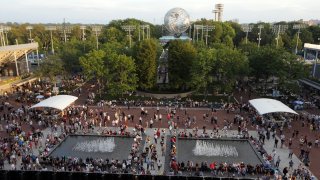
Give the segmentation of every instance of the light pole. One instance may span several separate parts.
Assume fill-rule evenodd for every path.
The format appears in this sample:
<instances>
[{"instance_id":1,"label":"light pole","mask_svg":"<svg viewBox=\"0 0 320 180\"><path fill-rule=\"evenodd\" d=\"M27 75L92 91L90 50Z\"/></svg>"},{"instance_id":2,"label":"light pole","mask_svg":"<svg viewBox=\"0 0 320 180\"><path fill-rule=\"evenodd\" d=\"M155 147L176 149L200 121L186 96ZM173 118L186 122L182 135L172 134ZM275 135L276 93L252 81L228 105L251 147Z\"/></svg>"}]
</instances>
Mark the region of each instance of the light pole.
<instances>
[{"instance_id":1,"label":"light pole","mask_svg":"<svg viewBox=\"0 0 320 180\"><path fill-rule=\"evenodd\" d=\"M67 26L65 22L65 18L62 25L62 26L59 27L59 28L61 35L61 36L65 43L66 43L68 39L66 38L70 35L67 34L70 34L72 30L72 26Z\"/></svg>"},{"instance_id":2,"label":"light pole","mask_svg":"<svg viewBox=\"0 0 320 180\"><path fill-rule=\"evenodd\" d=\"M4 32L4 27L2 26L0 26L0 40L1 46L5 46L6 44L6 42Z\"/></svg>"},{"instance_id":3,"label":"light pole","mask_svg":"<svg viewBox=\"0 0 320 180\"><path fill-rule=\"evenodd\" d=\"M276 34L277 38L276 36L276 47L278 47L279 43L280 34L282 34L288 29L288 25L273 25L272 28L273 33Z\"/></svg>"},{"instance_id":4,"label":"light pole","mask_svg":"<svg viewBox=\"0 0 320 180\"><path fill-rule=\"evenodd\" d=\"M27 26L26 29L27 30L29 31L29 40L31 44L33 40L32 37L32 33L31 32L33 28L32 26Z\"/></svg>"},{"instance_id":5,"label":"light pole","mask_svg":"<svg viewBox=\"0 0 320 180\"><path fill-rule=\"evenodd\" d=\"M103 26L92 26L92 30L95 34L96 38L96 45L97 51L99 48L99 41L98 37L100 34L102 27Z\"/></svg>"},{"instance_id":6,"label":"light pole","mask_svg":"<svg viewBox=\"0 0 320 180\"><path fill-rule=\"evenodd\" d=\"M57 29L56 26L48 26L44 28L48 31L50 31L50 35L51 47L52 54L54 54L54 50L53 35L53 31L55 31Z\"/></svg>"},{"instance_id":7,"label":"light pole","mask_svg":"<svg viewBox=\"0 0 320 180\"><path fill-rule=\"evenodd\" d=\"M295 52L297 55L298 49L299 37L301 32L301 28L302 29L306 27L305 24L295 24L294 26L293 24L293 29L298 29L297 34L297 39L296 43Z\"/></svg>"},{"instance_id":8,"label":"light pole","mask_svg":"<svg viewBox=\"0 0 320 180\"><path fill-rule=\"evenodd\" d=\"M129 39L129 46L131 49L131 46L132 42L131 44L132 39L131 41L132 37L131 32L136 29L136 27L132 25L124 25L126 26L122 26L122 30L123 28L127 33L128 31L128 35L127 35Z\"/></svg>"},{"instance_id":9,"label":"light pole","mask_svg":"<svg viewBox=\"0 0 320 180\"><path fill-rule=\"evenodd\" d=\"M141 25L140 27L142 30L142 40L144 40L145 35L145 31L146 29L146 34L147 38L146 36L147 39L150 38L149 35L149 30L150 26L148 25ZM139 38L140 36L140 28L139 30Z\"/></svg>"},{"instance_id":10,"label":"light pole","mask_svg":"<svg viewBox=\"0 0 320 180\"><path fill-rule=\"evenodd\" d=\"M4 31L5 37L6 45L9 45L8 38L7 33L8 35L8 33L11 29L12 28L8 26L4 26L3 29L3 33Z\"/></svg>"},{"instance_id":11,"label":"light pole","mask_svg":"<svg viewBox=\"0 0 320 180\"><path fill-rule=\"evenodd\" d=\"M253 25L246 24L242 24L241 26L242 30L246 33L246 41L245 41L247 45L248 39L248 33L252 31Z\"/></svg>"},{"instance_id":12,"label":"light pole","mask_svg":"<svg viewBox=\"0 0 320 180\"><path fill-rule=\"evenodd\" d=\"M202 30L203 30L203 25L194 25L194 31L196 34L196 39L198 43L199 35L198 37L199 33L199 29ZM194 34L194 36L195 36L195 35Z\"/></svg>"},{"instance_id":13,"label":"light pole","mask_svg":"<svg viewBox=\"0 0 320 180\"><path fill-rule=\"evenodd\" d=\"M260 47L261 35L261 31L263 27L264 29L264 26L262 25L258 25L259 30L258 37L258 48Z\"/></svg>"},{"instance_id":14,"label":"light pole","mask_svg":"<svg viewBox=\"0 0 320 180\"><path fill-rule=\"evenodd\" d=\"M86 40L85 35L86 26L82 25L80 26L80 30L82 30L82 39L81 37L82 41L85 41Z\"/></svg>"},{"instance_id":15,"label":"light pole","mask_svg":"<svg viewBox=\"0 0 320 180\"><path fill-rule=\"evenodd\" d=\"M214 28L214 26L205 25L204 27L203 25L203 29L204 29L206 33L205 38L206 42L205 40L207 46L208 43L208 37L210 37L210 35L208 35L208 32L213 30Z\"/></svg>"}]
</instances>

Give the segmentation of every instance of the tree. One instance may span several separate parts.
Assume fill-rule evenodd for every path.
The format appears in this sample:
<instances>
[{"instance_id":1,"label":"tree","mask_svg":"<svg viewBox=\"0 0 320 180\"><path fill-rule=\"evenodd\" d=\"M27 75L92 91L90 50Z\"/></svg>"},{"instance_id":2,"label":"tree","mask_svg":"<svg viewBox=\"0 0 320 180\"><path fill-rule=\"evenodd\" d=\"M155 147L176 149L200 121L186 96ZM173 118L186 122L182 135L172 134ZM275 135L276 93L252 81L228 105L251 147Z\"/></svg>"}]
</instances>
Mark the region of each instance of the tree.
<instances>
[{"instance_id":1,"label":"tree","mask_svg":"<svg viewBox=\"0 0 320 180\"><path fill-rule=\"evenodd\" d=\"M196 50L191 43L179 40L175 40L170 42L168 50L168 58L169 80L171 88L176 89L185 90L190 88L191 76L191 71L193 63L196 59Z\"/></svg>"},{"instance_id":2,"label":"tree","mask_svg":"<svg viewBox=\"0 0 320 180\"><path fill-rule=\"evenodd\" d=\"M240 79L248 74L249 70L249 63L247 58L245 54L238 50L229 48L230 47L224 47L226 48L217 49L216 56L216 60L212 69L216 73L218 81L222 82L224 92L231 92L234 86L235 80Z\"/></svg>"},{"instance_id":3,"label":"tree","mask_svg":"<svg viewBox=\"0 0 320 180\"><path fill-rule=\"evenodd\" d=\"M214 63L216 60L216 50L214 49L202 48L198 50L197 61L193 61L193 63L191 71L191 80L192 88L199 91L200 90L204 90L205 92L206 93L210 85L213 81L212 70Z\"/></svg>"},{"instance_id":4,"label":"tree","mask_svg":"<svg viewBox=\"0 0 320 180\"><path fill-rule=\"evenodd\" d=\"M251 70L251 75L255 77L257 81L261 78L265 79L265 80L269 78L271 75L279 77L283 75L284 67L284 62L282 59L281 53L283 52L283 49L277 49L273 47L269 46L265 46L267 47L260 47L260 49L254 53L249 56L249 62Z\"/></svg>"},{"instance_id":5,"label":"tree","mask_svg":"<svg viewBox=\"0 0 320 180\"><path fill-rule=\"evenodd\" d=\"M50 81L51 82L55 84L57 83L57 76L62 75L65 73L65 70L63 66L63 62L61 60L58 56L50 56L42 62L40 66L35 73L37 76L42 77L48 78Z\"/></svg>"},{"instance_id":6,"label":"tree","mask_svg":"<svg viewBox=\"0 0 320 180\"><path fill-rule=\"evenodd\" d=\"M122 95L127 92L133 91L135 90L137 86L137 82L136 67L132 58L125 55L120 55L113 53L115 54L110 55L107 61L107 65L110 73L110 80L108 88L108 92L113 95Z\"/></svg>"},{"instance_id":7,"label":"tree","mask_svg":"<svg viewBox=\"0 0 320 180\"><path fill-rule=\"evenodd\" d=\"M104 89L104 85L107 84L108 80L109 80L108 71L110 69L106 68L105 61L106 54L104 51L100 50L92 50L92 51L79 58L80 65L82 66L84 74L90 79L95 78L97 78L98 82L99 89L99 93L101 94L101 90Z\"/></svg>"},{"instance_id":8,"label":"tree","mask_svg":"<svg viewBox=\"0 0 320 180\"><path fill-rule=\"evenodd\" d=\"M151 40L144 40L140 42L135 46L134 55L135 63L137 67L138 85L141 89L148 89L153 87L155 83L156 78L157 62L157 44L155 40L153 39L149 39Z\"/></svg>"}]
</instances>

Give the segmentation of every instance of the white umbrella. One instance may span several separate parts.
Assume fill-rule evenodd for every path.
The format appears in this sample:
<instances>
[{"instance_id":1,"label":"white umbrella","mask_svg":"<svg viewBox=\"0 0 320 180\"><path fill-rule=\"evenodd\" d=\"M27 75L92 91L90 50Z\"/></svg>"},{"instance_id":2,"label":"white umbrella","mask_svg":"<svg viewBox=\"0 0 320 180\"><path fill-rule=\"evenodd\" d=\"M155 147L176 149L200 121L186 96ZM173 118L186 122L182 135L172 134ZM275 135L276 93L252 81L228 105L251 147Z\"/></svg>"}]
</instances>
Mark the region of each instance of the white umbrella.
<instances>
[{"instance_id":1,"label":"white umbrella","mask_svg":"<svg viewBox=\"0 0 320 180\"><path fill-rule=\"evenodd\" d=\"M45 97L42 95L38 95L37 94L36 99L41 99Z\"/></svg>"}]
</instances>

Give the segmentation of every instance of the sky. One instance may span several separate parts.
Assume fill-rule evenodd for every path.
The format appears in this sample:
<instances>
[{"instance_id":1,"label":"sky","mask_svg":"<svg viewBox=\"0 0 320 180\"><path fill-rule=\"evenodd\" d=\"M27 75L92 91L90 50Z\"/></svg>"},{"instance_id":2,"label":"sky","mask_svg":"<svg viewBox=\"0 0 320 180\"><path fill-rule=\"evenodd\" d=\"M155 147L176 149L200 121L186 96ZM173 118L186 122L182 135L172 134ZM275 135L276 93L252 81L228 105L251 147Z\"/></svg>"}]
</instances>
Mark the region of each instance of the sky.
<instances>
[{"instance_id":1,"label":"sky","mask_svg":"<svg viewBox=\"0 0 320 180\"><path fill-rule=\"evenodd\" d=\"M0 23L10 22L27 23L62 23L64 18L68 22L72 23L95 24L106 24L110 21L119 19L134 18L146 21L155 24L163 24L163 19L166 12L172 8L179 7L185 9L189 14L192 21L202 18L213 19L214 15L212 12L215 4L219 3L224 4L223 21L238 19L240 23L255 23L259 21L270 22L284 21L320 19L320 0L218 0L220 1L212 0L1 0L0 13Z\"/></svg>"}]
</instances>

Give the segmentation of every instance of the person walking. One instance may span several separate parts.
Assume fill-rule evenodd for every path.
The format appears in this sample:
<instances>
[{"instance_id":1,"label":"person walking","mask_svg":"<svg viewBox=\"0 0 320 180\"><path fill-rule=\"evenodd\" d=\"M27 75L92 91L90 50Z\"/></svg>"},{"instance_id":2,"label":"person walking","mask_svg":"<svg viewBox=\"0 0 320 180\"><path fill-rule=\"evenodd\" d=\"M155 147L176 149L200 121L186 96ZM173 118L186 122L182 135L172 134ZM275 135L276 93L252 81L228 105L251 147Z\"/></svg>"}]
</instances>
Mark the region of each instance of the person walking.
<instances>
[{"instance_id":1,"label":"person walking","mask_svg":"<svg viewBox=\"0 0 320 180\"><path fill-rule=\"evenodd\" d=\"M292 158L289 162L289 169L293 170L294 161L293 163Z\"/></svg>"},{"instance_id":2,"label":"person walking","mask_svg":"<svg viewBox=\"0 0 320 180\"><path fill-rule=\"evenodd\" d=\"M278 168L279 168L280 162L281 160L279 155L277 158L276 165L274 165Z\"/></svg>"},{"instance_id":3,"label":"person walking","mask_svg":"<svg viewBox=\"0 0 320 180\"><path fill-rule=\"evenodd\" d=\"M276 148L277 148L278 142L279 140L276 138L275 137L274 146Z\"/></svg>"}]
</instances>

